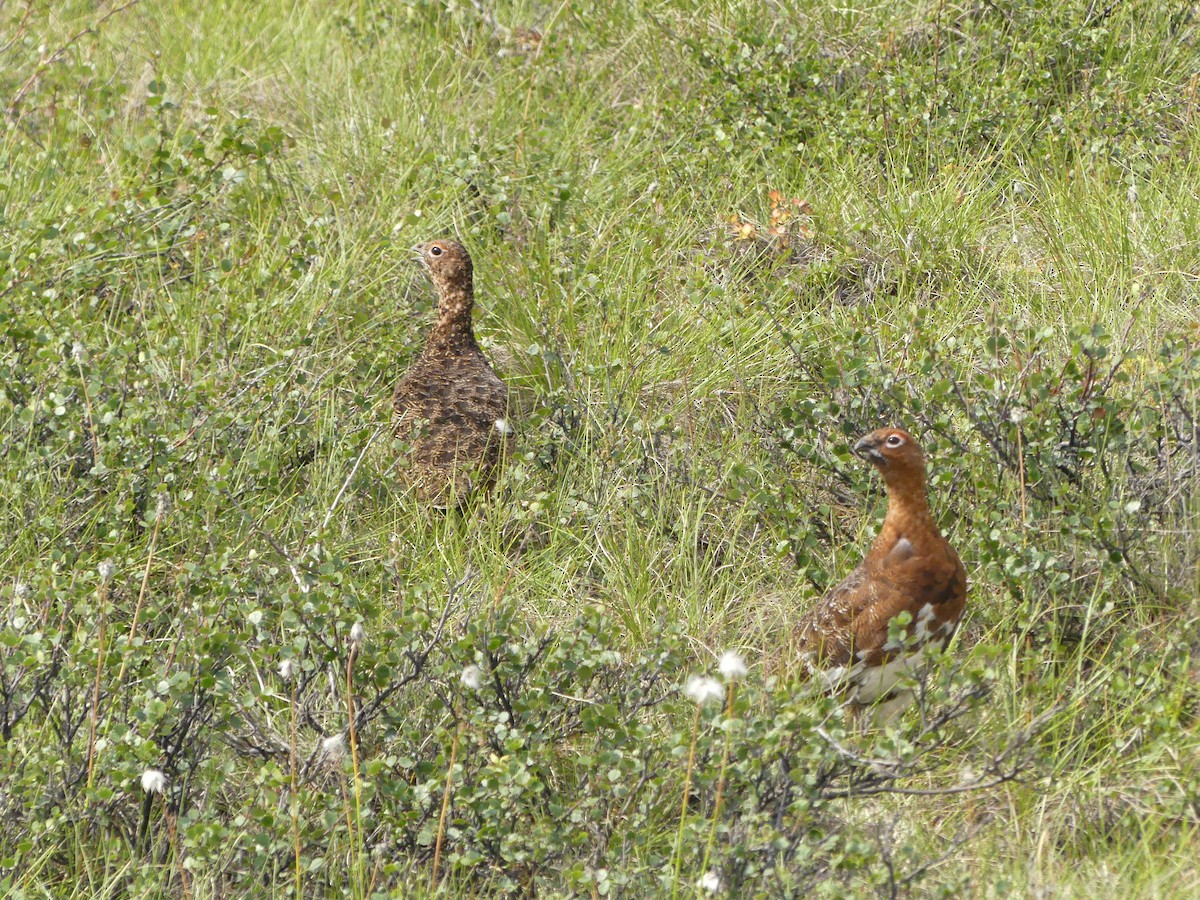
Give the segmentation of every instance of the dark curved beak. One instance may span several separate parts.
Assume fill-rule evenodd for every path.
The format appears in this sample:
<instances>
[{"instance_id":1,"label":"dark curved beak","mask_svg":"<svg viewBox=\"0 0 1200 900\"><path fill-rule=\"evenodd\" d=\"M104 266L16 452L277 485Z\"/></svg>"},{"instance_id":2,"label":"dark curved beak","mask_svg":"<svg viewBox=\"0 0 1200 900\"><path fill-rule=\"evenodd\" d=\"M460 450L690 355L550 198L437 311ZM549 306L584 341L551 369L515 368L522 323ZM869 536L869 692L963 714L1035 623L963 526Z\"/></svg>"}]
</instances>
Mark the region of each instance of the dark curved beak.
<instances>
[{"instance_id":1,"label":"dark curved beak","mask_svg":"<svg viewBox=\"0 0 1200 900\"><path fill-rule=\"evenodd\" d=\"M852 449L855 454L864 459L874 462L884 462L884 457L878 448L879 444L877 440L870 436L865 436L856 443Z\"/></svg>"}]
</instances>

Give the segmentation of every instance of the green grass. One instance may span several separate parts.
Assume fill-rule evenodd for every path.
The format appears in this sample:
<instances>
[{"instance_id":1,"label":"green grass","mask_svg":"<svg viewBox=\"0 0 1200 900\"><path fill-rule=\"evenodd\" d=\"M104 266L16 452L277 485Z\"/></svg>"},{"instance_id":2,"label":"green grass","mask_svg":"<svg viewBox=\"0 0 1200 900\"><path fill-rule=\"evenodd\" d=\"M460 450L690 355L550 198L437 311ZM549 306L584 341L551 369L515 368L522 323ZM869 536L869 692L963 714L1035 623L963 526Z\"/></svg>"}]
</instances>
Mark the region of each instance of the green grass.
<instances>
[{"instance_id":1,"label":"green grass","mask_svg":"<svg viewBox=\"0 0 1200 900\"><path fill-rule=\"evenodd\" d=\"M464 723L439 873L445 893L670 895L692 713L675 689L733 647L752 663L732 724L705 712L678 893L691 895L705 854L726 728L734 756L711 865L737 894L1200 896L1196 637L1200 572L1198 480L1200 241L1195 12L1162 2L831 7L812 0L656 4L189 3L172 0L104 15L88 2L0 12L0 97L21 100L0 136L0 558L1 886L11 896L294 895L297 843L305 896L424 896L453 734ZM832 706L795 683L789 631L823 588L858 562L882 514L881 486L847 452L857 434L894 421L916 430L931 455L931 503L970 571L970 613L924 711L930 717L979 684L990 693L930 736L914 711L891 733L855 735ZM391 467L390 388L421 345L434 299L408 248L442 233L461 236L476 257L478 336L519 400L520 443L494 498L467 518L433 516L403 495ZM900 763L899 790L951 789L1010 747L1014 779L958 793L826 797L816 773L860 788L864 779L813 728ZM348 631L359 621L369 635L352 672L358 705L371 707L353 764L324 764L314 748L346 727ZM781 759L809 779L779 819L768 815ZM166 770L169 787L144 813L140 774ZM474 694L457 683L470 662L497 676ZM97 565L109 559L117 570L104 604ZM767 234L778 202L786 234Z\"/></svg>"}]
</instances>

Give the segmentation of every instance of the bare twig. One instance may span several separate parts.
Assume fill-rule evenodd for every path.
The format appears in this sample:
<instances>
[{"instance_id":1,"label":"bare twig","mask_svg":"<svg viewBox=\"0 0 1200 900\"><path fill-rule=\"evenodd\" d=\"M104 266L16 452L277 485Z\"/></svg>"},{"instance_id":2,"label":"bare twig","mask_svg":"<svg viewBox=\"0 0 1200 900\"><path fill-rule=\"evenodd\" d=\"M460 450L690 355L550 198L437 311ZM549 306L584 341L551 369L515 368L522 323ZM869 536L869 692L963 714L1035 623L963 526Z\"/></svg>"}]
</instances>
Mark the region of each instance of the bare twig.
<instances>
[{"instance_id":1,"label":"bare twig","mask_svg":"<svg viewBox=\"0 0 1200 900\"><path fill-rule=\"evenodd\" d=\"M31 2L26 5L26 7L12 35L3 45L0 45L0 54L5 53L14 43L20 39L27 29L28 23L35 5ZM0 1L0 14L3 11L4 3Z\"/></svg>"},{"instance_id":2,"label":"bare twig","mask_svg":"<svg viewBox=\"0 0 1200 900\"><path fill-rule=\"evenodd\" d=\"M16 122L19 117L20 106L28 93L36 84L49 67L58 62L84 35L95 34L102 25L113 16L139 4L142 0L128 0L121 5L110 10L98 18L95 23L78 31L48 56L43 59L23 83L14 95L8 106L6 115L9 122Z\"/></svg>"},{"instance_id":3,"label":"bare twig","mask_svg":"<svg viewBox=\"0 0 1200 900\"><path fill-rule=\"evenodd\" d=\"M373 443L386 426L380 424L368 439L355 461L350 471L343 482L338 492L326 513L317 534L324 532L361 463Z\"/></svg>"}]
</instances>

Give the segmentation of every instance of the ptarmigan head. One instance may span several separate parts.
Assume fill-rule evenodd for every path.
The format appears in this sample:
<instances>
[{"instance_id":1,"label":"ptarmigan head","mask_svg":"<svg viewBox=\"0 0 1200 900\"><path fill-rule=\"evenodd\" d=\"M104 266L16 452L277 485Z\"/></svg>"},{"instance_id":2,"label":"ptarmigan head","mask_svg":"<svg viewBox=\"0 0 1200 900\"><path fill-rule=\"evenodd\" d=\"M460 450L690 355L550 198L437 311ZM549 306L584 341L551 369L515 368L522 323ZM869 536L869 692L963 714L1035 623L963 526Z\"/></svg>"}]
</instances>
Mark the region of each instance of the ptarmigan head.
<instances>
[{"instance_id":1,"label":"ptarmigan head","mask_svg":"<svg viewBox=\"0 0 1200 900\"><path fill-rule=\"evenodd\" d=\"M925 464L924 455L921 448L911 434L901 428L883 428L871 432L861 437L853 447L853 452L874 465L881 473L887 482L916 476L923 479Z\"/></svg>"},{"instance_id":2,"label":"ptarmigan head","mask_svg":"<svg viewBox=\"0 0 1200 900\"><path fill-rule=\"evenodd\" d=\"M472 263L471 258L465 246L456 240L446 239L438 239L416 245L415 249L435 282L443 279L451 281L470 281L472 274Z\"/></svg>"},{"instance_id":3,"label":"ptarmigan head","mask_svg":"<svg viewBox=\"0 0 1200 900\"><path fill-rule=\"evenodd\" d=\"M439 239L415 245L414 250L428 271L438 296L439 320L451 321L468 318L473 304L473 269L471 257L464 245L452 239Z\"/></svg>"}]
</instances>

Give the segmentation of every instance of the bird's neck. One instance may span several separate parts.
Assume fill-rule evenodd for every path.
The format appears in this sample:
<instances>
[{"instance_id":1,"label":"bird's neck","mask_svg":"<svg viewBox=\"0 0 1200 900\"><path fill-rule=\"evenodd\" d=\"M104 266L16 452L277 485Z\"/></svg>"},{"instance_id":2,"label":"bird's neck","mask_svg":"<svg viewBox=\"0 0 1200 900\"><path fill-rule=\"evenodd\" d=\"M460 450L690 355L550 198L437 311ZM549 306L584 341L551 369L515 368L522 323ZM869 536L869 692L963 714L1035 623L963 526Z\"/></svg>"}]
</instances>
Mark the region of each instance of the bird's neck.
<instances>
[{"instance_id":1,"label":"bird's neck","mask_svg":"<svg viewBox=\"0 0 1200 900\"><path fill-rule=\"evenodd\" d=\"M917 473L912 477L897 476L887 483L888 504L885 520L875 545L885 552L889 551L894 543L902 537L914 542L923 533L935 528L929 509L923 478Z\"/></svg>"},{"instance_id":2,"label":"bird's neck","mask_svg":"<svg viewBox=\"0 0 1200 900\"><path fill-rule=\"evenodd\" d=\"M461 347L476 345L472 324L473 292L470 286L446 288L438 298L438 316L430 335L429 342L440 346Z\"/></svg>"}]
</instances>

